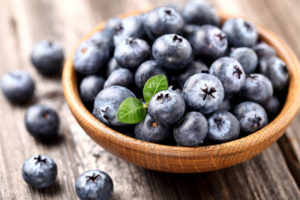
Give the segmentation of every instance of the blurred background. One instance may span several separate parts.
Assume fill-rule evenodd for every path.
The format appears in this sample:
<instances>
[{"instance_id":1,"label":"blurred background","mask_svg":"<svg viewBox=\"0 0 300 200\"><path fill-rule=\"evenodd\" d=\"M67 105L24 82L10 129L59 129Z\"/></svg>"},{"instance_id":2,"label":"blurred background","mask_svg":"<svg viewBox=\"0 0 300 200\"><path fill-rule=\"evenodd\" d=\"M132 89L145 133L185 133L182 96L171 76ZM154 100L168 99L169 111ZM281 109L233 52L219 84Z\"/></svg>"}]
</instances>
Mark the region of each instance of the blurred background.
<instances>
[{"instance_id":1,"label":"blurred background","mask_svg":"<svg viewBox=\"0 0 300 200\"><path fill-rule=\"evenodd\" d=\"M43 39L50 39L58 42L63 46L66 55L70 54L80 38L101 22L116 15L136 10L143 10L162 5L176 4L181 8L186 1L177 0L27 0L0 0L0 76L11 69L18 68L26 69L32 74L37 84L35 95L35 102L43 103L57 109L62 120L60 133L62 137L61 141L54 145L45 146L37 142L27 135L23 122L24 113L27 107L15 107L11 105L0 94L0 112L1 116L0 135L0 199L75 199L74 182L76 177L85 170L96 168L108 172L114 180L115 188L113 199L243 199L299 199L300 171L300 134L297 134L300 126L300 117L298 116L285 135L280 140L267 150L253 159L237 166L215 172L192 175L180 175L161 173L145 170L123 161L106 152L92 141L81 129L72 116L64 100L60 80L42 78L31 65L29 57L33 44ZM299 58L300 54L300 0L214 0L209 2L221 10L235 15L244 16L251 21L259 24L273 31L289 44ZM43 153L53 158L58 163L59 171L57 184L46 191L35 191L28 187L21 178L21 167L24 159L36 153Z\"/></svg>"}]
</instances>

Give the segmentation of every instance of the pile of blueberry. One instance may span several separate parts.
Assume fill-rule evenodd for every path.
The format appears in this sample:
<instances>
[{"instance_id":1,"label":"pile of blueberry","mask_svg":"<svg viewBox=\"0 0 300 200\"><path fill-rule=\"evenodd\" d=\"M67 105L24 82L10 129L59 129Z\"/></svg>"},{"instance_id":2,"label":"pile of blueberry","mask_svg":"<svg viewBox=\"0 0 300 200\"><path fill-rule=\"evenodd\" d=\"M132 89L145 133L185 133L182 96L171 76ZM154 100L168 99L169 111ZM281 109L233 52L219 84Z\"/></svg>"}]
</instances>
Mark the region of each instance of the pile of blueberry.
<instances>
[{"instance_id":1,"label":"pile of blueberry","mask_svg":"<svg viewBox=\"0 0 300 200\"><path fill-rule=\"evenodd\" d=\"M175 6L158 7L146 13L121 19L113 18L108 21L104 30L97 32L79 46L74 56L74 67L79 77L80 93L83 101L86 105L100 121L109 126L126 134L131 132L133 137L150 142L183 146L197 146L230 141L254 132L262 128L278 114L285 99L289 78L288 69L283 61L277 57L274 49L259 38L256 27L251 23L240 18L233 18L221 23L214 7L202 1L188 2L181 11ZM161 79L151 80L162 74L168 81L169 88L160 89L153 93L149 102L145 97L145 93L149 92L149 87L160 87Z\"/></svg>"}]
</instances>

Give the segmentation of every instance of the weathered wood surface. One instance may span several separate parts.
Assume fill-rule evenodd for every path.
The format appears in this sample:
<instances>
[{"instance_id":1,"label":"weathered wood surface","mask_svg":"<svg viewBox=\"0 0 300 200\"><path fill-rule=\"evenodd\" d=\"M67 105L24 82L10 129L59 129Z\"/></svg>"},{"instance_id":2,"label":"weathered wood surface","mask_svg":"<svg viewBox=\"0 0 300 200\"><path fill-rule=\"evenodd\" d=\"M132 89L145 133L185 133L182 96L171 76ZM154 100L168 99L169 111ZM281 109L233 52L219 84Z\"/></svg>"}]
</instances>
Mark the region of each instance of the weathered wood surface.
<instances>
[{"instance_id":1,"label":"weathered wood surface","mask_svg":"<svg viewBox=\"0 0 300 200\"><path fill-rule=\"evenodd\" d=\"M32 0L28 1L18 0L0 0L0 36L1 40L0 51L0 76L12 68L22 68L28 70L33 76L37 84L34 100L30 103L43 103L52 107L59 111L61 122L60 139L52 144L45 145L34 140L25 129L23 121L26 106L18 107L9 104L0 94L0 111L1 115L0 136L0 199L8 200L13 199L21 200L34 199L76 199L74 188L74 183L77 176L84 171L90 169L98 169L103 170L110 174L114 181L115 187L113 199L247 199L300 199L299 187L300 183L300 143L299 126L300 119L299 115L280 141L253 159L234 167L214 172L189 175L172 174L162 173L146 170L125 162L106 152L92 141L82 130L72 116L64 100L60 80L41 77L30 64L29 55L33 44L42 39L52 39L62 43L67 55L80 38L95 25L111 16L130 11L164 4L175 3L183 5L182 1L134 0L118 1L78 0ZM299 37L300 27L299 15L300 11L300 4L298 0L262 0L230 0L224 1L216 0L211 2L221 9L245 16L267 27L280 35L292 48L300 58L300 41ZM31 155L39 153L45 154L56 160L59 170L58 179L55 185L47 190L37 191L32 189L25 184L21 177L21 167L24 160Z\"/></svg>"}]
</instances>

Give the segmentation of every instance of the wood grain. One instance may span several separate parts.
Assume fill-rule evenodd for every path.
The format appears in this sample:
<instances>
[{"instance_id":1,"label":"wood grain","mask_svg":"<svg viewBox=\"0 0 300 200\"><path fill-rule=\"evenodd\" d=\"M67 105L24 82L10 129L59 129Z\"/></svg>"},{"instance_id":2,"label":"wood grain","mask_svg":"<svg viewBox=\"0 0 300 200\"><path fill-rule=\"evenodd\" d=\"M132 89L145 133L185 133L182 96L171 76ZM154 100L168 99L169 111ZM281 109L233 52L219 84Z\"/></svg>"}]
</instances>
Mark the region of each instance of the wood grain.
<instances>
[{"instance_id":1,"label":"wood grain","mask_svg":"<svg viewBox=\"0 0 300 200\"><path fill-rule=\"evenodd\" d=\"M23 124L23 118L26 107L17 107L10 105L0 94L0 111L2 118L0 129L0 199L8 200L13 199L23 200L32 199L55 199L62 200L76 199L74 188L74 182L76 177L85 170L96 168L108 172L113 178L115 185L114 199L235 199L300 199L299 190L290 171L289 171L281 150L277 144L275 144L257 157L237 166L223 170L207 173L191 175L179 175L153 172L132 165L119 159L105 151L90 139L82 130L72 116L63 98L61 85L58 80L46 79L37 74L29 62L29 54L33 44L41 39L50 38L62 43L68 55L78 39L95 25L113 15L130 11L168 3L170 1L128 1L113 1L109 3L102 1L71 0L33 1L14 0L10 1L0 0L0 35L2 39L0 47L0 58L1 62L0 75L13 68L22 68L28 70L34 77L37 83L37 89L34 102L44 103L58 110L62 122L60 131L61 139L55 144L46 146L37 142L27 134ZM300 13L298 0L282 1L278 0L256 1L243 1L231 0L226 2L219 0L214 2L219 8L241 14L254 19L263 25L273 30L285 39L300 57L298 33L300 29L297 13ZM21 178L21 167L24 159L36 153L43 153L55 159L59 168L59 172L57 184L48 190L39 192L28 187ZM298 123L300 119L296 119L292 126L296 134L299 127ZM289 22L278 22L273 18L278 15ZM288 146L299 146L299 140L292 140L293 144ZM184 3L180 0L171 2L178 2L182 5ZM269 6L274 4L275 8Z\"/></svg>"}]
</instances>

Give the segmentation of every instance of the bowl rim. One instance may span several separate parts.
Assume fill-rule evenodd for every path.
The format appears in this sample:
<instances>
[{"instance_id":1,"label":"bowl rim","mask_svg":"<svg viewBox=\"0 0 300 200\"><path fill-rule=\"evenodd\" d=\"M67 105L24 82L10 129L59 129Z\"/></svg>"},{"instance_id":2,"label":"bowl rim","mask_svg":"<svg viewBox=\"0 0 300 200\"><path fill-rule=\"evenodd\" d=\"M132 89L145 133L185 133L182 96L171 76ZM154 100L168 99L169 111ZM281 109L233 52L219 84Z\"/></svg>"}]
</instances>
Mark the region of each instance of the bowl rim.
<instances>
[{"instance_id":1,"label":"bowl rim","mask_svg":"<svg viewBox=\"0 0 300 200\"><path fill-rule=\"evenodd\" d=\"M173 146L169 145L159 144L139 140L121 133L109 127L97 119L84 105L80 97L77 84L75 70L73 66L73 57L78 46L84 41L91 37L95 32L103 30L105 26L105 22L103 22L98 25L81 39L68 57L65 63L62 76L62 80L64 93L68 105L73 114L81 126L83 123L91 129L99 129L98 134L105 134L106 138L110 138L111 141L116 140L125 144L130 143L134 149L141 152L140 146L146 147L150 153L149 149L159 149L168 157L174 156L178 151L183 156L187 155L195 157L204 151L202 150L208 151L212 149L216 152L223 149L232 148L238 144L248 144L244 147L253 147L260 143L272 138L272 141L276 141L284 132L282 130L290 124L297 113L300 106L300 66L296 56L287 44L283 41L274 33L255 23L261 40L269 44L275 49L277 56L284 60L289 70L290 77L287 95L285 103L280 112L271 122L261 129L249 135L227 142L219 144L214 144L205 146L193 147ZM227 19L232 18L243 17L229 14L229 13L218 11L222 23ZM118 16L122 18L147 12L149 9L142 11L134 11ZM280 122L283 128L275 127ZM279 135L274 129L282 132ZM81 121L85 118L85 122ZM247 142L251 140L251 144Z\"/></svg>"}]
</instances>

